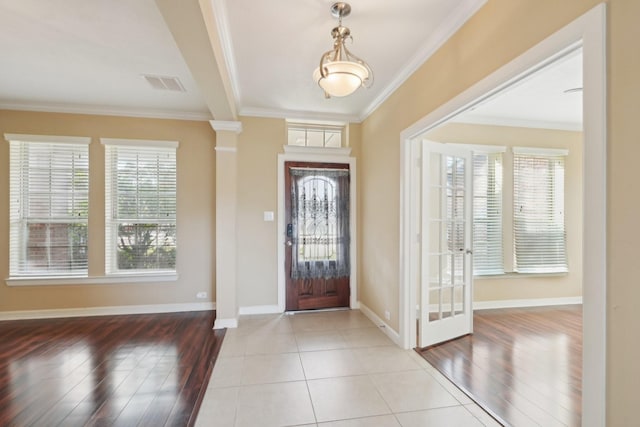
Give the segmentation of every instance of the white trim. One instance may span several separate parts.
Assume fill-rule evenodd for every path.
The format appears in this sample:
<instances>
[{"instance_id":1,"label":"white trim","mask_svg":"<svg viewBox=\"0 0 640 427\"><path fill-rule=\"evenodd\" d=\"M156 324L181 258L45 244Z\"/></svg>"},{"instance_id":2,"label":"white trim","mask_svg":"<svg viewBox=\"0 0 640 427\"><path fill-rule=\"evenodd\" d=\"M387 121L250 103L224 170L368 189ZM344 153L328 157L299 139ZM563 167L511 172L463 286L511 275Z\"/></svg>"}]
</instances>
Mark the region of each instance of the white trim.
<instances>
[{"instance_id":1,"label":"white trim","mask_svg":"<svg viewBox=\"0 0 640 427\"><path fill-rule=\"evenodd\" d=\"M100 138L101 144L105 145L114 146L143 147L141 148L171 148L176 149L180 146L178 141L159 140L135 139L105 138Z\"/></svg>"},{"instance_id":2,"label":"white trim","mask_svg":"<svg viewBox=\"0 0 640 427\"><path fill-rule=\"evenodd\" d=\"M561 122L537 120L531 120L511 118L498 117L474 115L470 117L461 117L459 120L454 118L451 122L467 124L487 125L496 126L525 128L548 129L570 131L582 131L583 127L583 123L571 122Z\"/></svg>"},{"instance_id":3,"label":"white trim","mask_svg":"<svg viewBox=\"0 0 640 427\"><path fill-rule=\"evenodd\" d=\"M121 275L117 274L105 276L73 276L57 277L53 276L45 277L12 277L5 279L6 286L66 286L89 285L114 284L148 283L153 282L176 282L179 277L177 273L168 273L166 274L141 274L137 275L125 274Z\"/></svg>"},{"instance_id":4,"label":"white trim","mask_svg":"<svg viewBox=\"0 0 640 427\"><path fill-rule=\"evenodd\" d=\"M160 304L148 305L133 305L117 306L95 307L60 309L35 310L13 311L0 312L0 321L13 320L40 319L77 317L101 316L141 314L183 312L198 311L206 311L215 310L215 302L200 302L198 303Z\"/></svg>"},{"instance_id":5,"label":"white trim","mask_svg":"<svg viewBox=\"0 0 640 427\"><path fill-rule=\"evenodd\" d=\"M226 66L227 76L230 82L234 98L234 103L238 103L241 98L241 91L237 77L239 75L237 70L233 46L228 18L228 13L225 0L211 0L213 13L215 18L218 37L222 50L222 55Z\"/></svg>"},{"instance_id":6,"label":"white trim","mask_svg":"<svg viewBox=\"0 0 640 427\"><path fill-rule=\"evenodd\" d=\"M405 64L401 67L400 71L396 76L369 105L367 105L361 114L358 121L362 121L370 115L412 75L466 23L488 0L462 0L454 12L444 20L441 24L418 50L414 56Z\"/></svg>"},{"instance_id":7,"label":"white trim","mask_svg":"<svg viewBox=\"0 0 640 427\"><path fill-rule=\"evenodd\" d=\"M284 162L292 161L348 164L351 178L350 187L350 230L351 234L350 257L351 272L350 279L350 308L354 309L358 307L357 256L358 247L357 228L357 178L356 159L341 154L335 155L337 148L323 148L321 153L317 154L310 150L287 152L287 148L292 146L285 146L285 153L278 154L277 185L277 248L278 276L277 283L278 305L280 312L284 312L286 308L286 282L284 265L285 261L285 243L286 239L284 183L285 179Z\"/></svg>"},{"instance_id":8,"label":"white trim","mask_svg":"<svg viewBox=\"0 0 640 427\"><path fill-rule=\"evenodd\" d=\"M546 156L569 156L569 149L540 148L536 147L512 147L512 152L515 154L524 154Z\"/></svg>"},{"instance_id":9,"label":"white trim","mask_svg":"<svg viewBox=\"0 0 640 427\"><path fill-rule=\"evenodd\" d=\"M93 105L44 104L12 103L0 103L0 109L16 111L29 111L51 113L75 114L107 116L145 118L196 121L206 121L211 119L211 114L207 112L166 111L155 110L116 108L118 107L100 107Z\"/></svg>"},{"instance_id":10,"label":"white trim","mask_svg":"<svg viewBox=\"0 0 640 427\"><path fill-rule=\"evenodd\" d=\"M473 310L497 309L508 308L540 307L549 306L574 305L579 305L583 303L583 297L579 296L575 297L546 298L532 299L506 300L480 301L473 301Z\"/></svg>"},{"instance_id":11,"label":"white trim","mask_svg":"<svg viewBox=\"0 0 640 427\"><path fill-rule=\"evenodd\" d=\"M314 155L345 156L346 157L350 156L352 151L351 147L310 147L306 146L284 145L283 148L285 154Z\"/></svg>"},{"instance_id":12,"label":"white trim","mask_svg":"<svg viewBox=\"0 0 640 427\"><path fill-rule=\"evenodd\" d=\"M606 426L607 378L606 368L607 342L607 207L607 40L607 3L601 3L582 16L582 22L576 24L583 32L584 48L583 97L584 149L583 162L583 187L584 191L583 212L583 337L582 418L584 427Z\"/></svg>"},{"instance_id":13,"label":"white trim","mask_svg":"<svg viewBox=\"0 0 640 427\"><path fill-rule=\"evenodd\" d=\"M9 142L18 142L41 143L65 143L89 145L91 142L91 138L89 137L70 136L46 135L18 134L6 133L4 135L5 140Z\"/></svg>"},{"instance_id":14,"label":"white trim","mask_svg":"<svg viewBox=\"0 0 640 427\"><path fill-rule=\"evenodd\" d=\"M229 131L234 132L238 134L242 132L242 122L238 121L230 121L214 120L210 120L209 122L211 126L216 132L223 131Z\"/></svg>"},{"instance_id":15,"label":"white trim","mask_svg":"<svg viewBox=\"0 0 640 427\"><path fill-rule=\"evenodd\" d=\"M581 46L583 50L583 81L584 153L583 185L585 195L583 205L583 375L583 426L606 426L607 377L606 373L607 331L607 193L607 164L606 29L606 3L601 3L521 55L401 132L401 159L400 271L400 335L404 349L415 345L415 310L416 292L411 284L414 233L411 220L412 141L423 133L445 122L457 114L505 89L557 59Z\"/></svg>"},{"instance_id":16,"label":"white trim","mask_svg":"<svg viewBox=\"0 0 640 427\"><path fill-rule=\"evenodd\" d=\"M308 128L317 128L321 129L332 128L343 128L348 125L348 122L343 121L329 120L317 120L305 118L300 118L300 119L288 117L285 120L287 127L294 127L298 126Z\"/></svg>"},{"instance_id":17,"label":"white trim","mask_svg":"<svg viewBox=\"0 0 640 427\"><path fill-rule=\"evenodd\" d=\"M229 152L236 153L237 151L237 147L215 146L214 149L217 152Z\"/></svg>"},{"instance_id":18,"label":"white trim","mask_svg":"<svg viewBox=\"0 0 640 427\"><path fill-rule=\"evenodd\" d=\"M216 318L214 322L213 330L214 329L235 328L239 327L238 326L238 319L236 318L228 318L224 319L220 318L220 319Z\"/></svg>"},{"instance_id":19,"label":"white trim","mask_svg":"<svg viewBox=\"0 0 640 427\"><path fill-rule=\"evenodd\" d=\"M280 309L279 305L260 305L258 306L245 306L239 308L239 314L242 315L270 314L274 314L283 313L283 310Z\"/></svg>"},{"instance_id":20,"label":"white trim","mask_svg":"<svg viewBox=\"0 0 640 427\"><path fill-rule=\"evenodd\" d=\"M287 119L293 117L299 118L301 120L312 120L325 122L330 121L334 121L360 123L362 121L359 115L358 115L324 112L304 112L289 110L283 110L263 108L257 108L249 107L240 109L240 115L250 117L273 118Z\"/></svg>"},{"instance_id":21,"label":"white trim","mask_svg":"<svg viewBox=\"0 0 640 427\"><path fill-rule=\"evenodd\" d=\"M386 335L393 341L396 345L401 346L400 335L394 330L385 322L381 319L370 309L366 305L361 302L358 302L359 308L362 313L368 318Z\"/></svg>"}]
</instances>

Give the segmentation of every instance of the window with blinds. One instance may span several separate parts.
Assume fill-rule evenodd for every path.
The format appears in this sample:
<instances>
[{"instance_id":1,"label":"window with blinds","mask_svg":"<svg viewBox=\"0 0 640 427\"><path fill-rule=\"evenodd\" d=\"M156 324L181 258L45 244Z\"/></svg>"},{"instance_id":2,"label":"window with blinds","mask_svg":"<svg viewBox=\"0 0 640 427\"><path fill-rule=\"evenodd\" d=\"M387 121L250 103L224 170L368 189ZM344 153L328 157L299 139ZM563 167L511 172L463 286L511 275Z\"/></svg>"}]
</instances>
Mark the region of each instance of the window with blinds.
<instances>
[{"instance_id":1,"label":"window with blinds","mask_svg":"<svg viewBox=\"0 0 640 427\"><path fill-rule=\"evenodd\" d=\"M503 165L501 152L484 153L474 151L473 156L473 261L474 275L495 275L504 273L503 254L502 212L503 182Z\"/></svg>"},{"instance_id":2,"label":"window with blinds","mask_svg":"<svg viewBox=\"0 0 640 427\"><path fill-rule=\"evenodd\" d=\"M521 148L514 148L514 253L515 271L522 273L554 273L567 272L566 239L564 219L564 179L566 150L545 150Z\"/></svg>"},{"instance_id":3,"label":"window with blinds","mask_svg":"<svg viewBox=\"0 0 640 427\"><path fill-rule=\"evenodd\" d=\"M177 142L165 141L140 141L103 139L106 157L105 179L106 189L106 272L111 274L116 273L139 273L156 271L175 271L176 265L176 158Z\"/></svg>"},{"instance_id":4,"label":"window with blinds","mask_svg":"<svg viewBox=\"0 0 640 427\"><path fill-rule=\"evenodd\" d=\"M52 276L87 275L87 233L89 177L88 146L91 138L6 134L5 138L10 144L10 277L31 276Z\"/></svg>"}]
</instances>

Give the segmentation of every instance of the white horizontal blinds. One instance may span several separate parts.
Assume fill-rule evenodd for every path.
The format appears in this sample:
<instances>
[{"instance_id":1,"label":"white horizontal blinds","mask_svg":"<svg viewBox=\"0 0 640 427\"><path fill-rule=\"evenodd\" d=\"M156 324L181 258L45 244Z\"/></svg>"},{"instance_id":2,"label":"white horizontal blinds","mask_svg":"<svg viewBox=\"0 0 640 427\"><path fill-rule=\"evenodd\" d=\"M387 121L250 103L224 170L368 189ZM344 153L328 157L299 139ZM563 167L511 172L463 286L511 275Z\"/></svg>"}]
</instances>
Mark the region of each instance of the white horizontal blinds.
<instances>
[{"instance_id":1,"label":"white horizontal blinds","mask_svg":"<svg viewBox=\"0 0 640 427\"><path fill-rule=\"evenodd\" d=\"M495 275L504 273L503 254L503 240L502 225L503 170L502 153L482 153L474 152L473 160L474 164L473 173L473 263L474 275Z\"/></svg>"},{"instance_id":2,"label":"white horizontal blinds","mask_svg":"<svg viewBox=\"0 0 640 427\"><path fill-rule=\"evenodd\" d=\"M51 137L52 143L44 137L25 136L21 141L19 135L12 135L10 142L10 276L87 275L87 235L89 179L88 168L88 139L82 143L66 143L62 137Z\"/></svg>"},{"instance_id":3,"label":"white horizontal blinds","mask_svg":"<svg viewBox=\"0 0 640 427\"><path fill-rule=\"evenodd\" d=\"M514 231L515 271L522 273L555 273L568 271L566 252L566 239L564 221L564 192L565 152L559 151L541 152L526 149L514 150Z\"/></svg>"},{"instance_id":4,"label":"white horizontal blinds","mask_svg":"<svg viewBox=\"0 0 640 427\"><path fill-rule=\"evenodd\" d=\"M106 152L106 213L106 258L107 272L175 271L176 253L176 148L159 146L134 146L126 144L105 144Z\"/></svg>"}]
</instances>

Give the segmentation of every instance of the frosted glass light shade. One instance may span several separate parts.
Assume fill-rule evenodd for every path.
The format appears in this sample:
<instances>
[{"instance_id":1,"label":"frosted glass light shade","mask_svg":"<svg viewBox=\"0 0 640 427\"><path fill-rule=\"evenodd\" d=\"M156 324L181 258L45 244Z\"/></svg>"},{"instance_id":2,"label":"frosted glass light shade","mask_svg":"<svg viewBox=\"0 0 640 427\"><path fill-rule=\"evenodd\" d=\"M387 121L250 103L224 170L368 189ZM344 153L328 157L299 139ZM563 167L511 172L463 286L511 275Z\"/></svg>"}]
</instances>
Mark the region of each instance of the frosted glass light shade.
<instances>
[{"instance_id":1,"label":"frosted glass light shade","mask_svg":"<svg viewBox=\"0 0 640 427\"><path fill-rule=\"evenodd\" d=\"M325 67L327 76L323 78L319 67L314 70L313 77L316 82L331 96L336 97L341 97L349 95L356 91L369 76L367 68L359 63L347 61L326 62L323 66Z\"/></svg>"}]
</instances>

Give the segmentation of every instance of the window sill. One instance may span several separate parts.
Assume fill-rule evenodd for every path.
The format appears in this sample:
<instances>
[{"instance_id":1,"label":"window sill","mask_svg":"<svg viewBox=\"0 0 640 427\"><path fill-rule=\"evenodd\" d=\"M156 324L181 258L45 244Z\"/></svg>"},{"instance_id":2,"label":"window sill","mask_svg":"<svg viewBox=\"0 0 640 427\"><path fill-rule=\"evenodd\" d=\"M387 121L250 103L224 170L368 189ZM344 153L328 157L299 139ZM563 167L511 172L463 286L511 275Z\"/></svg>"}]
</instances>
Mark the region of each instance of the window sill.
<instances>
[{"instance_id":1,"label":"window sill","mask_svg":"<svg viewBox=\"0 0 640 427\"><path fill-rule=\"evenodd\" d=\"M568 276L569 272L545 273L525 273L509 272L507 273L491 275L473 275L474 280L482 280L486 279L490 280L497 279L523 279L527 278L564 277Z\"/></svg>"},{"instance_id":2,"label":"window sill","mask_svg":"<svg viewBox=\"0 0 640 427\"><path fill-rule=\"evenodd\" d=\"M142 283L157 282L176 282L178 278L178 273L156 273L154 274L122 274L103 276L65 276L33 277L17 277L7 278L5 282L7 286L58 286L116 284Z\"/></svg>"}]
</instances>

